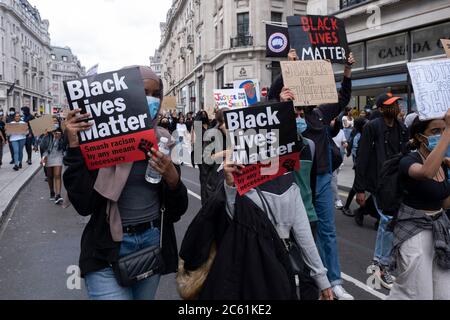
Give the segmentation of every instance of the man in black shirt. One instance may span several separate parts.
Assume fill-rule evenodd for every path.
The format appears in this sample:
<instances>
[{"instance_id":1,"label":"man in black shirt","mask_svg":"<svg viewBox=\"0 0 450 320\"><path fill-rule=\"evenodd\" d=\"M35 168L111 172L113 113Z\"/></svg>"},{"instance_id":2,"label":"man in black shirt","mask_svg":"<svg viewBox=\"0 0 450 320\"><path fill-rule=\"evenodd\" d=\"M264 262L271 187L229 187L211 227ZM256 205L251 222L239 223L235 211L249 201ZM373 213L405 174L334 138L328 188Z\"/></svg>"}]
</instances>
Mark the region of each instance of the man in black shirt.
<instances>
[{"instance_id":1,"label":"man in black shirt","mask_svg":"<svg viewBox=\"0 0 450 320\"><path fill-rule=\"evenodd\" d=\"M377 198L377 192L381 171L384 163L392 157L402 152L406 152L406 146L409 139L407 129L397 118L400 112L399 97L394 97L390 94L383 94L377 98L377 106L382 113L382 117L371 121L364 128L359 145L358 156L358 161L356 167L356 175L354 189L357 193L357 201L360 206L364 207L366 202L366 192L372 193L375 205L380 216L380 221L375 250L373 265L373 270L379 269L381 271L376 273L382 285L387 289L393 288L394 278L389 274L390 259L393 241L393 233L386 230L393 217L385 215L379 208L379 202Z\"/></svg>"},{"instance_id":2,"label":"man in black shirt","mask_svg":"<svg viewBox=\"0 0 450 320\"><path fill-rule=\"evenodd\" d=\"M4 113L1 109L0 112L0 168L2 165L3 151L3 147L6 142L5 121L4 123L3 119L4 121Z\"/></svg>"}]
</instances>

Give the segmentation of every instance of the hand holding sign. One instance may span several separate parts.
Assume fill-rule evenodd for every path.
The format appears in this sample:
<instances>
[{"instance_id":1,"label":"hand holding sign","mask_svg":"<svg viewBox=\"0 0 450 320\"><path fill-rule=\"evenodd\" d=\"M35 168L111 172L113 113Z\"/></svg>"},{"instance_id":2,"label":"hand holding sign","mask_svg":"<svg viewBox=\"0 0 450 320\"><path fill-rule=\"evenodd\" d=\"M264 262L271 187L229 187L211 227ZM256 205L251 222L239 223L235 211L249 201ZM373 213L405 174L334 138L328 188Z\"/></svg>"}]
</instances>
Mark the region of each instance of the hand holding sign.
<instances>
[{"instance_id":1,"label":"hand holding sign","mask_svg":"<svg viewBox=\"0 0 450 320\"><path fill-rule=\"evenodd\" d=\"M70 148L76 148L80 146L79 141L78 134L91 128L93 124L84 122L84 120L88 119L92 116L90 114L86 114L80 115L81 109L74 109L76 110L69 111L67 115L66 121L64 123L65 126Z\"/></svg>"}]
</instances>

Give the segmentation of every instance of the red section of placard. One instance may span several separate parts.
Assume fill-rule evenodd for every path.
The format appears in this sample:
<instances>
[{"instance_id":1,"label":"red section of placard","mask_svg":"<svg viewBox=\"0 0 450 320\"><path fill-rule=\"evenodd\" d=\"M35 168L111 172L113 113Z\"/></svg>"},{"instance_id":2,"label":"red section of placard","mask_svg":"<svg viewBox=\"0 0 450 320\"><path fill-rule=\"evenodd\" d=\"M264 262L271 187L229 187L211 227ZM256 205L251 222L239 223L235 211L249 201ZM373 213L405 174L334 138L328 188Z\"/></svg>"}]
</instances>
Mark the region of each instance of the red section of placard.
<instances>
[{"instance_id":1,"label":"red section of placard","mask_svg":"<svg viewBox=\"0 0 450 320\"><path fill-rule=\"evenodd\" d=\"M154 130L147 130L134 134L126 135L105 140L85 144L81 146L82 153L84 157L89 170L94 170L114 166L123 163L127 163L141 161L146 159L145 153L138 148L142 140L145 140L153 144L154 149L158 149L156 135Z\"/></svg>"},{"instance_id":2,"label":"red section of placard","mask_svg":"<svg viewBox=\"0 0 450 320\"><path fill-rule=\"evenodd\" d=\"M236 185L238 189L238 193L242 196L252 189L277 178L289 172L300 170L300 153L292 153L278 158L278 163L276 159L272 159L272 163L267 165L259 163L254 165L246 166L242 171L242 175L234 175ZM275 172L268 173L270 167L275 167Z\"/></svg>"}]
</instances>

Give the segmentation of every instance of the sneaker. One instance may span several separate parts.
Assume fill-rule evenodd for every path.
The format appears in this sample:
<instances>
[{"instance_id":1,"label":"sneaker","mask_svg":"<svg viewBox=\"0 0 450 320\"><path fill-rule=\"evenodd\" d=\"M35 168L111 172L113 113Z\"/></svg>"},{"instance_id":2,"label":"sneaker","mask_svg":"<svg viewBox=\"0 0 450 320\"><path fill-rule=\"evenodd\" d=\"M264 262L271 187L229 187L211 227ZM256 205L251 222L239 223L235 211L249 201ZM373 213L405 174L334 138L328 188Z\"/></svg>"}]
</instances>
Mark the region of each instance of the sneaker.
<instances>
[{"instance_id":1,"label":"sneaker","mask_svg":"<svg viewBox=\"0 0 450 320\"><path fill-rule=\"evenodd\" d=\"M393 277L387 267L381 267L381 272L377 274L378 277L382 286L388 290L391 290L394 284L395 280L396 280L394 276Z\"/></svg>"},{"instance_id":2,"label":"sneaker","mask_svg":"<svg viewBox=\"0 0 450 320\"><path fill-rule=\"evenodd\" d=\"M19 165L19 169L22 169L23 167L21 162Z\"/></svg>"},{"instance_id":3,"label":"sneaker","mask_svg":"<svg viewBox=\"0 0 450 320\"><path fill-rule=\"evenodd\" d=\"M341 200L339 200L335 202L335 205L336 209L340 210L340 208L341 210L344 206Z\"/></svg>"},{"instance_id":4,"label":"sneaker","mask_svg":"<svg viewBox=\"0 0 450 320\"><path fill-rule=\"evenodd\" d=\"M347 292L341 285L335 285L337 286L333 286L332 290L335 298L337 300L354 300L354 297Z\"/></svg>"},{"instance_id":5,"label":"sneaker","mask_svg":"<svg viewBox=\"0 0 450 320\"><path fill-rule=\"evenodd\" d=\"M55 204L58 205L63 203L64 201L64 199L59 195L57 195L55 200Z\"/></svg>"},{"instance_id":6,"label":"sneaker","mask_svg":"<svg viewBox=\"0 0 450 320\"><path fill-rule=\"evenodd\" d=\"M11 160L10 164L13 165L15 163L14 160Z\"/></svg>"},{"instance_id":7,"label":"sneaker","mask_svg":"<svg viewBox=\"0 0 450 320\"><path fill-rule=\"evenodd\" d=\"M27 163L28 165L32 165L32 160L28 160Z\"/></svg>"},{"instance_id":8,"label":"sneaker","mask_svg":"<svg viewBox=\"0 0 450 320\"><path fill-rule=\"evenodd\" d=\"M19 171L19 168L16 164L13 168L14 171Z\"/></svg>"},{"instance_id":9,"label":"sneaker","mask_svg":"<svg viewBox=\"0 0 450 320\"><path fill-rule=\"evenodd\" d=\"M355 217L355 215L352 211L351 209L347 208L346 209L345 207L341 209L344 215L350 217Z\"/></svg>"},{"instance_id":10,"label":"sneaker","mask_svg":"<svg viewBox=\"0 0 450 320\"><path fill-rule=\"evenodd\" d=\"M53 192L51 192L49 200L50 201L54 202L56 200L55 193Z\"/></svg>"},{"instance_id":11,"label":"sneaker","mask_svg":"<svg viewBox=\"0 0 450 320\"><path fill-rule=\"evenodd\" d=\"M364 223L364 215L362 210L361 208L354 211L354 215L355 221L358 226L363 227Z\"/></svg>"}]
</instances>

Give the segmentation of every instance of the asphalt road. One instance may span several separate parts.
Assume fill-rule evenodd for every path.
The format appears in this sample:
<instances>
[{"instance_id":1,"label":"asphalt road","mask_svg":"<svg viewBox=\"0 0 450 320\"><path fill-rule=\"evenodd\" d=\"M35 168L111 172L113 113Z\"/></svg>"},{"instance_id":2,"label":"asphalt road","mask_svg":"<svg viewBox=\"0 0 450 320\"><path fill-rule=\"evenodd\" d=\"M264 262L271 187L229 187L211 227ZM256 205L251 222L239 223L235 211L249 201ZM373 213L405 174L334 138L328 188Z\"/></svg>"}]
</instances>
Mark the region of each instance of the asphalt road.
<instances>
[{"instance_id":1,"label":"asphalt road","mask_svg":"<svg viewBox=\"0 0 450 320\"><path fill-rule=\"evenodd\" d=\"M77 281L74 274L78 259L80 239L86 220L76 214L73 208L63 209L50 202L47 185L44 181L43 173L39 173L21 193L14 204L4 225L0 227L0 300L82 300L87 298L83 281ZM373 227L375 221L369 218L364 228L357 227L353 220L337 212L336 218L340 259L346 289L359 300L378 300L386 291L372 292L364 286L368 277L366 270L373 255L376 233ZM190 192L190 203L188 212L176 226L178 241L180 243L186 229L200 208L200 187L198 181L198 171L191 168L183 167L183 179ZM157 296L158 300L179 300L175 285L175 274L162 278Z\"/></svg>"}]
</instances>

